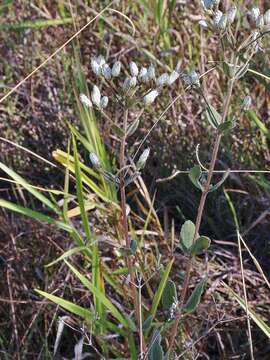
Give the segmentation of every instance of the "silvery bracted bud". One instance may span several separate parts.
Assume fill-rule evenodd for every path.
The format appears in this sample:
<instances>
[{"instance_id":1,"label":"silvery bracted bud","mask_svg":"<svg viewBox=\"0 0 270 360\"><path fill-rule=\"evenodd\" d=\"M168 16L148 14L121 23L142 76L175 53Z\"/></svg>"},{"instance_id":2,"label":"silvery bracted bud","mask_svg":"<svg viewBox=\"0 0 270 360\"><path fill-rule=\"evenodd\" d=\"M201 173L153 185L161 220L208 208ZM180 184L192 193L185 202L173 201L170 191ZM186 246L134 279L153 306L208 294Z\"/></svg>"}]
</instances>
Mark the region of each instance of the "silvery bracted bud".
<instances>
[{"instance_id":1,"label":"silvery bracted bud","mask_svg":"<svg viewBox=\"0 0 270 360\"><path fill-rule=\"evenodd\" d=\"M222 17L223 13L219 10L217 10L214 14L213 19L213 23L215 27L218 27L219 22Z\"/></svg>"},{"instance_id":2,"label":"silvery bracted bud","mask_svg":"<svg viewBox=\"0 0 270 360\"><path fill-rule=\"evenodd\" d=\"M91 66L92 70L96 75L100 75L101 71L100 65L98 63L95 57L94 56L91 60Z\"/></svg>"},{"instance_id":3,"label":"silvery bracted bud","mask_svg":"<svg viewBox=\"0 0 270 360\"><path fill-rule=\"evenodd\" d=\"M111 77L111 69L109 65L105 63L102 67L102 75L103 75L105 79L109 80Z\"/></svg>"},{"instance_id":4,"label":"silvery bracted bud","mask_svg":"<svg viewBox=\"0 0 270 360\"><path fill-rule=\"evenodd\" d=\"M147 82L148 80L147 69L146 67L142 67L140 71L138 76L139 80L143 82Z\"/></svg>"},{"instance_id":5,"label":"silvery bracted bud","mask_svg":"<svg viewBox=\"0 0 270 360\"><path fill-rule=\"evenodd\" d=\"M217 7L219 4L220 0L201 0L202 5L205 10L210 10L215 6Z\"/></svg>"},{"instance_id":6,"label":"silvery bracted bud","mask_svg":"<svg viewBox=\"0 0 270 360\"><path fill-rule=\"evenodd\" d=\"M163 86L168 85L169 77L168 73L164 73L158 77L156 81L156 85L160 87L161 86Z\"/></svg>"},{"instance_id":7,"label":"silvery bracted bud","mask_svg":"<svg viewBox=\"0 0 270 360\"><path fill-rule=\"evenodd\" d=\"M129 84L131 88L136 86L137 82L137 80L136 76L134 76L130 78L130 84Z\"/></svg>"},{"instance_id":8,"label":"silvery bracted bud","mask_svg":"<svg viewBox=\"0 0 270 360\"><path fill-rule=\"evenodd\" d=\"M270 26L270 9L266 11L264 15L264 22L266 27L269 28Z\"/></svg>"},{"instance_id":9,"label":"silvery bracted bud","mask_svg":"<svg viewBox=\"0 0 270 360\"><path fill-rule=\"evenodd\" d=\"M100 107L101 94L99 88L95 85L94 84L93 89L91 95L91 97L93 104L97 106L98 107Z\"/></svg>"},{"instance_id":10,"label":"silvery bracted bud","mask_svg":"<svg viewBox=\"0 0 270 360\"><path fill-rule=\"evenodd\" d=\"M136 164L136 168L139 170L144 168L145 165L148 158L150 152L150 148L148 148L144 150Z\"/></svg>"},{"instance_id":11,"label":"silvery bracted bud","mask_svg":"<svg viewBox=\"0 0 270 360\"><path fill-rule=\"evenodd\" d=\"M137 78L135 76L133 77L126 77L124 81L123 86L122 86L125 91L127 91L131 88L136 86L137 82Z\"/></svg>"},{"instance_id":12,"label":"silvery bracted bud","mask_svg":"<svg viewBox=\"0 0 270 360\"><path fill-rule=\"evenodd\" d=\"M105 58L101 55L99 55L96 59L96 60L100 67L102 67L105 63Z\"/></svg>"},{"instance_id":13,"label":"silvery bracted bud","mask_svg":"<svg viewBox=\"0 0 270 360\"><path fill-rule=\"evenodd\" d=\"M98 157L95 153L91 152L93 153L90 153L89 158L90 156L90 160L94 168L99 169L102 167L100 161Z\"/></svg>"},{"instance_id":14,"label":"silvery bracted bud","mask_svg":"<svg viewBox=\"0 0 270 360\"><path fill-rule=\"evenodd\" d=\"M229 24L232 24L234 22L237 12L237 7L234 5L232 5L227 12L227 20Z\"/></svg>"},{"instance_id":15,"label":"silvery bracted bud","mask_svg":"<svg viewBox=\"0 0 270 360\"><path fill-rule=\"evenodd\" d=\"M103 98L102 96L100 103L100 107L103 109L107 107L108 103L108 98L109 97L105 96Z\"/></svg>"},{"instance_id":16,"label":"silvery bracted bud","mask_svg":"<svg viewBox=\"0 0 270 360\"><path fill-rule=\"evenodd\" d=\"M139 71L139 70L135 62L130 62L129 66L131 75L133 76L131 77L136 77L138 75Z\"/></svg>"},{"instance_id":17,"label":"silvery bracted bud","mask_svg":"<svg viewBox=\"0 0 270 360\"><path fill-rule=\"evenodd\" d=\"M158 90L155 89L155 90L150 91L149 93L144 96L143 101L145 105L149 105L153 103L154 102L156 98L159 94Z\"/></svg>"},{"instance_id":18,"label":"silvery bracted bud","mask_svg":"<svg viewBox=\"0 0 270 360\"><path fill-rule=\"evenodd\" d=\"M227 15L225 14L223 14L219 22L217 27L219 28L217 29L224 30L226 29L227 21Z\"/></svg>"},{"instance_id":19,"label":"silvery bracted bud","mask_svg":"<svg viewBox=\"0 0 270 360\"><path fill-rule=\"evenodd\" d=\"M154 80L155 78L155 67L152 65L150 65L147 70L147 75L149 79L150 80Z\"/></svg>"},{"instance_id":20,"label":"silvery bracted bud","mask_svg":"<svg viewBox=\"0 0 270 360\"><path fill-rule=\"evenodd\" d=\"M249 15L251 19L255 24L257 20L260 15L260 9L257 7L253 7L249 13Z\"/></svg>"},{"instance_id":21,"label":"silvery bracted bud","mask_svg":"<svg viewBox=\"0 0 270 360\"><path fill-rule=\"evenodd\" d=\"M84 94L80 94L80 99L81 103L87 107L92 107L92 103L90 99Z\"/></svg>"},{"instance_id":22,"label":"silvery bracted bud","mask_svg":"<svg viewBox=\"0 0 270 360\"><path fill-rule=\"evenodd\" d=\"M264 23L264 17L265 16L261 15L257 18L256 23L256 27L260 30L262 30L263 29L265 24Z\"/></svg>"},{"instance_id":23,"label":"silvery bracted bud","mask_svg":"<svg viewBox=\"0 0 270 360\"><path fill-rule=\"evenodd\" d=\"M121 63L120 61L116 61L113 66L111 72L112 76L114 77L118 77L120 73L121 69Z\"/></svg>"},{"instance_id":24,"label":"silvery bracted bud","mask_svg":"<svg viewBox=\"0 0 270 360\"><path fill-rule=\"evenodd\" d=\"M171 74L169 76L168 84L171 85L178 79L180 75L179 74L177 71L173 70Z\"/></svg>"},{"instance_id":25,"label":"silvery bracted bud","mask_svg":"<svg viewBox=\"0 0 270 360\"><path fill-rule=\"evenodd\" d=\"M194 70L193 70L188 73L186 73L181 76L183 80L187 85L192 86L200 86L200 78L198 73Z\"/></svg>"},{"instance_id":26,"label":"silvery bracted bud","mask_svg":"<svg viewBox=\"0 0 270 360\"><path fill-rule=\"evenodd\" d=\"M252 102L252 98L249 96L245 96L243 100L242 107L242 108L244 111L248 111L250 109Z\"/></svg>"},{"instance_id":27,"label":"silvery bracted bud","mask_svg":"<svg viewBox=\"0 0 270 360\"><path fill-rule=\"evenodd\" d=\"M208 24L207 24L206 20L202 19L200 20L199 20L198 24L203 28L208 28Z\"/></svg>"}]
</instances>

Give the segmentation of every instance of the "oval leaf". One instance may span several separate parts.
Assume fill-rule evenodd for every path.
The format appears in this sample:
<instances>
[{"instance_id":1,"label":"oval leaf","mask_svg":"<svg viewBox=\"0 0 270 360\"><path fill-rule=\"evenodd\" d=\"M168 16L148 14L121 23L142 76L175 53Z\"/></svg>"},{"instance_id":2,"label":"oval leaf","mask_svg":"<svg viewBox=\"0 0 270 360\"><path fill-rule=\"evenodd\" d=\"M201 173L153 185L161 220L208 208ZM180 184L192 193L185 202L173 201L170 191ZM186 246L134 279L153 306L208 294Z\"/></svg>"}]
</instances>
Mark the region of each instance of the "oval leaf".
<instances>
[{"instance_id":1,"label":"oval leaf","mask_svg":"<svg viewBox=\"0 0 270 360\"><path fill-rule=\"evenodd\" d=\"M174 302L176 298L176 288L175 283L171 280L169 279L165 287L164 291L162 295L162 301L163 309L165 310L169 310Z\"/></svg>"},{"instance_id":2,"label":"oval leaf","mask_svg":"<svg viewBox=\"0 0 270 360\"><path fill-rule=\"evenodd\" d=\"M181 243L184 251L188 251L191 247L192 246L195 233L195 226L192 221L188 220L182 225L180 234L181 238Z\"/></svg>"},{"instance_id":3,"label":"oval leaf","mask_svg":"<svg viewBox=\"0 0 270 360\"><path fill-rule=\"evenodd\" d=\"M210 245L211 241L208 237L204 236L200 236L196 241L192 247L191 250L191 254L194 255L200 254L202 252L207 249Z\"/></svg>"},{"instance_id":4,"label":"oval leaf","mask_svg":"<svg viewBox=\"0 0 270 360\"><path fill-rule=\"evenodd\" d=\"M195 165L189 172L188 177L189 175L189 178L195 187L196 187L201 190L203 190L203 188L200 182L199 181L200 178L202 173L199 165Z\"/></svg>"},{"instance_id":5,"label":"oval leaf","mask_svg":"<svg viewBox=\"0 0 270 360\"><path fill-rule=\"evenodd\" d=\"M185 312L188 313L192 313L196 308L200 302L201 296L203 292L206 281L204 278L195 288L192 293L187 302L184 308Z\"/></svg>"}]
</instances>

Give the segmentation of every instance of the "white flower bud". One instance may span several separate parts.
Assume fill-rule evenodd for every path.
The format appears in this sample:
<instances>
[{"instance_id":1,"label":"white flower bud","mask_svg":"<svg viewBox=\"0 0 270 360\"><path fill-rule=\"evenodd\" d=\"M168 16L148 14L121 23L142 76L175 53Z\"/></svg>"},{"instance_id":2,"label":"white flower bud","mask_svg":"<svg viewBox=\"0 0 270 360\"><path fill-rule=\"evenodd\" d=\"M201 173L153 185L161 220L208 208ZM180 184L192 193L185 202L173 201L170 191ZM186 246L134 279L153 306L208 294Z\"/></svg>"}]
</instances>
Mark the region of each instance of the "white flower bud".
<instances>
[{"instance_id":1,"label":"white flower bud","mask_svg":"<svg viewBox=\"0 0 270 360\"><path fill-rule=\"evenodd\" d=\"M142 67L139 73L139 77L138 75L139 80L143 82L147 82L148 80L147 68L146 67Z\"/></svg>"},{"instance_id":2,"label":"white flower bud","mask_svg":"<svg viewBox=\"0 0 270 360\"><path fill-rule=\"evenodd\" d=\"M137 82L137 80L136 76L134 76L130 78L130 82L129 85L131 88L136 86Z\"/></svg>"},{"instance_id":3,"label":"white flower bud","mask_svg":"<svg viewBox=\"0 0 270 360\"><path fill-rule=\"evenodd\" d=\"M105 96L103 98L102 96L100 103L100 107L103 109L107 107L108 103L108 98L109 97Z\"/></svg>"},{"instance_id":4,"label":"white flower bud","mask_svg":"<svg viewBox=\"0 0 270 360\"><path fill-rule=\"evenodd\" d=\"M174 70L169 76L168 84L171 85L176 81L179 77L180 76L178 72Z\"/></svg>"},{"instance_id":5,"label":"white flower bud","mask_svg":"<svg viewBox=\"0 0 270 360\"><path fill-rule=\"evenodd\" d=\"M227 15L225 14L223 14L218 24L218 28L221 30L225 30L226 29L227 21Z\"/></svg>"},{"instance_id":6,"label":"white flower bud","mask_svg":"<svg viewBox=\"0 0 270 360\"><path fill-rule=\"evenodd\" d=\"M113 66L111 72L112 76L114 77L118 77L120 73L121 69L121 63L120 61L116 61Z\"/></svg>"},{"instance_id":7,"label":"white flower bud","mask_svg":"<svg viewBox=\"0 0 270 360\"><path fill-rule=\"evenodd\" d=\"M80 94L80 99L81 103L87 107L92 107L92 103L90 99L84 94Z\"/></svg>"},{"instance_id":8,"label":"white flower bud","mask_svg":"<svg viewBox=\"0 0 270 360\"><path fill-rule=\"evenodd\" d=\"M194 70L193 70L186 74L183 74L182 77L183 81L188 85L193 86L200 86L200 78L198 73Z\"/></svg>"},{"instance_id":9,"label":"white flower bud","mask_svg":"<svg viewBox=\"0 0 270 360\"><path fill-rule=\"evenodd\" d=\"M232 5L227 12L227 20L229 24L232 24L234 22L237 12L237 7L234 5Z\"/></svg>"},{"instance_id":10,"label":"white flower bud","mask_svg":"<svg viewBox=\"0 0 270 360\"><path fill-rule=\"evenodd\" d=\"M103 75L105 79L109 80L111 77L111 70L109 65L105 63L102 67L102 75Z\"/></svg>"},{"instance_id":11,"label":"white flower bud","mask_svg":"<svg viewBox=\"0 0 270 360\"><path fill-rule=\"evenodd\" d=\"M94 168L100 169L101 168L101 164L99 159L96 154L92 152L91 154L90 152L89 158L90 156L90 160Z\"/></svg>"},{"instance_id":12,"label":"white flower bud","mask_svg":"<svg viewBox=\"0 0 270 360\"><path fill-rule=\"evenodd\" d=\"M201 0L202 5L205 10L210 10L215 6L217 7L219 4L220 0Z\"/></svg>"},{"instance_id":13,"label":"white flower bud","mask_svg":"<svg viewBox=\"0 0 270 360\"><path fill-rule=\"evenodd\" d=\"M159 86L163 86L167 85L169 80L169 76L168 73L162 73L164 74L160 75L156 81L156 85Z\"/></svg>"},{"instance_id":14,"label":"white flower bud","mask_svg":"<svg viewBox=\"0 0 270 360\"><path fill-rule=\"evenodd\" d=\"M143 168L144 168L145 165L148 158L150 152L150 148L148 148L144 150L136 164L137 169L139 170Z\"/></svg>"},{"instance_id":15,"label":"white flower bud","mask_svg":"<svg viewBox=\"0 0 270 360\"><path fill-rule=\"evenodd\" d=\"M92 58L91 61L91 66L92 70L96 75L100 75L101 71L101 69L97 61L96 62L96 58Z\"/></svg>"},{"instance_id":16,"label":"white flower bud","mask_svg":"<svg viewBox=\"0 0 270 360\"><path fill-rule=\"evenodd\" d=\"M206 20L202 19L197 23L203 28L208 28L208 24L207 24Z\"/></svg>"},{"instance_id":17,"label":"white flower bud","mask_svg":"<svg viewBox=\"0 0 270 360\"><path fill-rule=\"evenodd\" d=\"M100 107L101 94L99 88L95 85L94 84L93 89L91 95L91 97L93 104L97 106L98 107Z\"/></svg>"},{"instance_id":18,"label":"white flower bud","mask_svg":"<svg viewBox=\"0 0 270 360\"><path fill-rule=\"evenodd\" d=\"M136 77L138 75L139 71L137 66L135 62L130 62L129 66L131 75L133 76L131 77Z\"/></svg>"},{"instance_id":19,"label":"white flower bud","mask_svg":"<svg viewBox=\"0 0 270 360\"><path fill-rule=\"evenodd\" d=\"M147 94L144 96L143 101L145 105L149 105L153 103L154 102L156 98L159 94L158 90L153 90L151 91Z\"/></svg>"},{"instance_id":20,"label":"white flower bud","mask_svg":"<svg viewBox=\"0 0 270 360\"><path fill-rule=\"evenodd\" d=\"M270 26L270 9L266 11L264 15L264 22L266 27L269 28Z\"/></svg>"},{"instance_id":21,"label":"white flower bud","mask_svg":"<svg viewBox=\"0 0 270 360\"><path fill-rule=\"evenodd\" d=\"M155 78L155 67L152 65L150 65L147 70L147 75L149 80L154 80Z\"/></svg>"},{"instance_id":22,"label":"white flower bud","mask_svg":"<svg viewBox=\"0 0 270 360\"><path fill-rule=\"evenodd\" d=\"M255 24L257 20L260 15L260 9L258 7L254 7L254 9L253 7L249 13L249 15L251 19Z\"/></svg>"},{"instance_id":23,"label":"white flower bud","mask_svg":"<svg viewBox=\"0 0 270 360\"><path fill-rule=\"evenodd\" d=\"M261 15L257 18L256 23L256 27L260 30L262 30L264 27L264 17L265 16Z\"/></svg>"},{"instance_id":24,"label":"white flower bud","mask_svg":"<svg viewBox=\"0 0 270 360\"><path fill-rule=\"evenodd\" d=\"M96 60L100 67L102 67L105 63L105 58L101 55L99 55L96 59Z\"/></svg>"},{"instance_id":25,"label":"white flower bud","mask_svg":"<svg viewBox=\"0 0 270 360\"><path fill-rule=\"evenodd\" d=\"M218 27L219 22L222 17L223 13L219 10L217 10L214 14L213 19L213 23L215 27Z\"/></svg>"},{"instance_id":26,"label":"white flower bud","mask_svg":"<svg viewBox=\"0 0 270 360\"><path fill-rule=\"evenodd\" d=\"M244 111L248 111L250 109L252 102L252 98L249 96L245 96L243 100L242 107L242 108Z\"/></svg>"}]
</instances>

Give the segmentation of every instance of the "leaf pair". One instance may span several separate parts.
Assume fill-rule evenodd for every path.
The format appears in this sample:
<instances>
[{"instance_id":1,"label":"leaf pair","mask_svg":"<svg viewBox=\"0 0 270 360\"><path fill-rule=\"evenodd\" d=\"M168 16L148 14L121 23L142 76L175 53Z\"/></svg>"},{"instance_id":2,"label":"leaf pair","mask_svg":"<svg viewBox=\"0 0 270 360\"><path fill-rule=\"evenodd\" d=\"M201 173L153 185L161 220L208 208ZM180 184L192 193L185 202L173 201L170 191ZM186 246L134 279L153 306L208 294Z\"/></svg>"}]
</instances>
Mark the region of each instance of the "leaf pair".
<instances>
[{"instance_id":1,"label":"leaf pair","mask_svg":"<svg viewBox=\"0 0 270 360\"><path fill-rule=\"evenodd\" d=\"M183 250L187 253L193 256L201 253L209 247L211 242L209 238L205 236L199 236L195 241L195 226L193 222L189 220L182 225L180 236L180 242Z\"/></svg>"}]
</instances>

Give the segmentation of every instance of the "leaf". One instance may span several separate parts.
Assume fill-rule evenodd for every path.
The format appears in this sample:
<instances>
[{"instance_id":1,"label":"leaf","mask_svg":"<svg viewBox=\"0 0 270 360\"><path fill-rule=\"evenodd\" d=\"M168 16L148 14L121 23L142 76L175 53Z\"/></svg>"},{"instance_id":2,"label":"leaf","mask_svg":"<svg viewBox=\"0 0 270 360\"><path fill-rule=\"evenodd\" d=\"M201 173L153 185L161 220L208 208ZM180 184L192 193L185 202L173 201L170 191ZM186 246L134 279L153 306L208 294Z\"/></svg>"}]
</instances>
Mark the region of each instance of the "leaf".
<instances>
[{"instance_id":1,"label":"leaf","mask_svg":"<svg viewBox=\"0 0 270 360\"><path fill-rule=\"evenodd\" d=\"M162 295L162 301L163 309L165 310L169 310L175 301L177 295L175 283L171 280L169 279L166 284L164 291Z\"/></svg>"},{"instance_id":2,"label":"leaf","mask_svg":"<svg viewBox=\"0 0 270 360\"><path fill-rule=\"evenodd\" d=\"M161 346L161 336L159 331L157 330L155 330L153 334L149 352L148 357L149 360L163 360L164 356L164 354L163 350Z\"/></svg>"},{"instance_id":3,"label":"leaf","mask_svg":"<svg viewBox=\"0 0 270 360\"><path fill-rule=\"evenodd\" d=\"M219 131L224 133L227 132L232 129L234 124L233 123L233 122L229 120L227 121L226 121L220 124L217 128Z\"/></svg>"},{"instance_id":4,"label":"leaf","mask_svg":"<svg viewBox=\"0 0 270 360\"><path fill-rule=\"evenodd\" d=\"M184 311L187 313L192 313L196 308L200 302L201 296L204 290L204 287L206 283L206 279L204 279L200 281L200 282L195 288L193 291L186 304L184 307Z\"/></svg>"},{"instance_id":5,"label":"leaf","mask_svg":"<svg viewBox=\"0 0 270 360\"><path fill-rule=\"evenodd\" d=\"M14 171L1 162L0 163L0 169L4 171L6 173L23 187L30 193L43 203L45 205L49 208L51 209L59 215L61 213L57 206L50 201L50 200L37 190L31 186L28 182Z\"/></svg>"},{"instance_id":6,"label":"leaf","mask_svg":"<svg viewBox=\"0 0 270 360\"><path fill-rule=\"evenodd\" d=\"M193 246L192 246L190 251L192 255L196 255L199 254L205 250L209 248L211 241L208 237L204 236L199 236L201 237L197 238Z\"/></svg>"},{"instance_id":7,"label":"leaf","mask_svg":"<svg viewBox=\"0 0 270 360\"><path fill-rule=\"evenodd\" d=\"M57 263L73 255L85 251L83 250L88 250L89 252L89 246L79 246L68 250L65 252L59 257L50 263L46 265L45 266L45 267L49 267L56 264Z\"/></svg>"},{"instance_id":8,"label":"leaf","mask_svg":"<svg viewBox=\"0 0 270 360\"><path fill-rule=\"evenodd\" d=\"M112 314L123 326L132 330L135 330L135 325L126 316L124 317L116 307L106 296L106 295L97 288L84 276L81 273L65 260L66 263L71 270L78 278L86 288L90 290L93 295L99 298L100 302L109 310L110 310Z\"/></svg>"},{"instance_id":9,"label":"leaf","mask_svg":"<svg viewBox=\"0 0 270 360\"><path fill-rule=\"evenodd\" d=\"M222 118L221 116L213 106L209 104L207 104L206 112L206 116L208 121L212 127L216 129L221 123Z\"/></svg>"},{"instance_id":10,"label":"leaf","mask_svg":"<svg viewBox=\"0 0 270 360\"><path fill-rule=\"evenodd\" d=\"M113 124L111 128L114 133L120 138L122 138L124 136L124 132L118 125L114 124Z\"/></svg>"},{"instance_id":11,"label":"leaf","mask_svg":"<svg viewBox=\"0 0 270 360\"><path fill-rule=\"evenodd\" d=\"M60 305L62 307L72 313L79 316L88 321L93 319L93 315L91 311L75 304L69 301L63 299L59 297L37 289L35 289L36 292L50 300L56 304Z\"/></svg>"},{"instance_id":12,"label":"leaf","mask_svg":"<svg viewBox=\"0 0 270 360\"><path fill-rule=\"evenodd\" d=\"M157 310L158 306L160 302L164 289L166 285L167 281L174 259L172 259L167 265L164 271L157 290L154 296L152 304L150 311L150 313L153 317L154 320Z\"/></svg>"},{"instance_id":13,"label":"leaf","mask_svg":"<svg viewBox=\"0 0 270 360\"><path fill-rule=\"evenodd\" d=\"M132 136L134 134L138 127L140 122L140 119L136 119L135 121L131 123L127 130L127 137L130 136Z\"/></svg>"},{"instance_id":14,"label":"leaf","mask_svg":"<svg viewBox=\"0 0 270 360\"><path fill-rule=\"evenodd\" d=\"M214 191L218 189L225 181L229 175L230 174L230 170L228 169L224 174L221 180L217 183L215 185L211 185L208 191L209 193Z\"/></svg>"},{"instance_id":15,"label":"leaf","mask_svg":"<svg viewBox=\"0 0 270 360\"><path fill-rule=\"evenodd\" d=\"M66 231L70 233L73 232L73 228L68 224L62 221L56 220L48 216L36 211L21 206L5 200L4 199L0 199L0 206L1 206L10 210L32 218L39 221L44 222L55 225L59 228Z\"/></svg>"},{"instance_id":16,"label":"leaf","mask_svg":"<svg viewBox=\"0 0 270 360\"><path fill-rule=\"evenodd\" d=\"M200 182L199 180L202 174L201 169L199 165L195 165L189 172L188 177L189 175L189 178L193 184L194 186L203 191L203 187Z\"/></svg>"},{"instance_id":17,"label":"leaf","mask_svg":"<svg viewBox=\"0 0 270 360\"><path fill-rule=\"evenodd\" d=\"M145 320L142 325L143 330L145 331L149 329L151 325L153 320L153 316L151 315L149 315Z\"/></svg>"},{"instance_id":18,"label":"leaf","mask_svg":"<svg viewBox=\"0 0 270 360\"><path fill-rule=\"evenodd\" d=\"M181 239L181 243L184 251L188 251L191 247L193 243L193 241L195 234L195 226L193 222L189 220L188 220L182 225L180 235Z\"/></svg>"},{"instance_id":19,"label":"leaf","mask_svg":"<svg viewBox=\"0 0 270 360\"><path fill-rule=\"evenodd\" d=\"M270 328L266 323L256 312L252 310L248 307L248 309L246 309L246 305L244 300L230 288L227 284L223 283L223 284L229 291L231 295L235 298L238 303L245 311L248 310L248 314L257 325L265 334L270 340Z\"/></svg>"}]
</instances>

